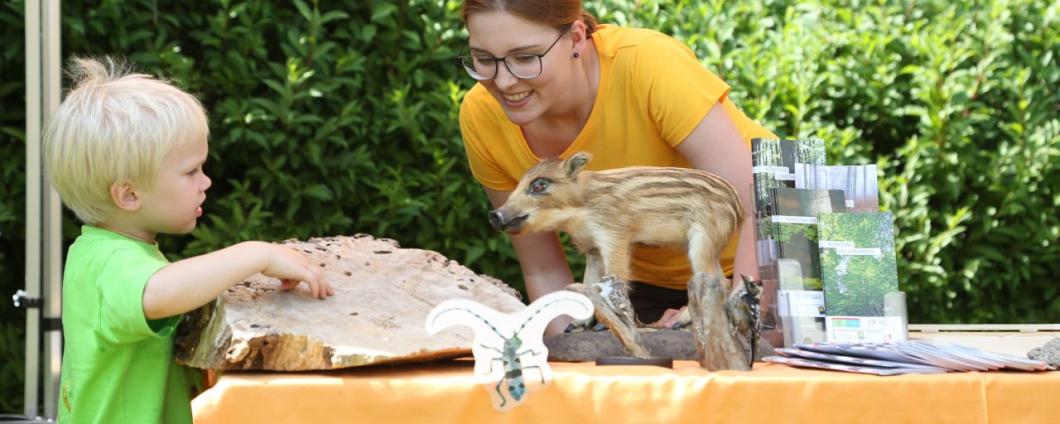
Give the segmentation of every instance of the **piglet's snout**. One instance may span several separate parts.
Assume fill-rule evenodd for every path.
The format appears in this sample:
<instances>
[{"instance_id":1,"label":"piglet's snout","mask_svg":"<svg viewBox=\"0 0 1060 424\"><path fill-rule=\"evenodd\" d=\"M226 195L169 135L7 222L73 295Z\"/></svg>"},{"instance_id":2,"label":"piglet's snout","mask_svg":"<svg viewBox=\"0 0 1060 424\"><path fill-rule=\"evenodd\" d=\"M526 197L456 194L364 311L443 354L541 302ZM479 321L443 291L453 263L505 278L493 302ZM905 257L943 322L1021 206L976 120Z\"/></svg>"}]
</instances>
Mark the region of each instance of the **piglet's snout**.
<instances>
[{"instance_id":1,"label":"piglet's snout","mask_svg":"<svg viewBox=\"0 0 1060 424\"><path fill-rule=\"evenodd\" d=\"M526 222L528 217L527 213L518 214L506 211L501 208L489 212L488 216L490 223L495 229L512 233L519 233Z\"/></svg>"},{"instance_id":2,"label":"piglet's snout","mask_svg":"<svg viewBox=\"0 0 1060 424\"><path fill-rule=\"evenodd\" d=\"M494 229L501 230L504 224L504 217L502 213L498 210L493 210L488 213L488 218L491 225Z\"/></svg>"}]
</instances>

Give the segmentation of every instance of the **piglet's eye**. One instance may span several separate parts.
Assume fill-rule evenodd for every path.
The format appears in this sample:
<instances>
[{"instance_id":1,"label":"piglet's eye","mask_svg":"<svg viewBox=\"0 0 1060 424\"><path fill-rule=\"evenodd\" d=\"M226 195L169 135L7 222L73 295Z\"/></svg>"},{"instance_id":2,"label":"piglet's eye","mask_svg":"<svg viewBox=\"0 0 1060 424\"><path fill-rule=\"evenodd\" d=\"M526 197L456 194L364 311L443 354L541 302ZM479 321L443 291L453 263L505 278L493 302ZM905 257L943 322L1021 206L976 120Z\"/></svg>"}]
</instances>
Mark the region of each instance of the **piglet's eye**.
<instances>
[{"instance_id":1,"label":"piglet's eye","mask_svg":"<svg viewBox=\"0 0 1060 424\"><path fill-rule=\"evenodd\" d=\"M548 182L542 179L538 179L531 183L528 191L532 194L539 194L544 192L548 187Z\"/></svg>"}]
</instances>

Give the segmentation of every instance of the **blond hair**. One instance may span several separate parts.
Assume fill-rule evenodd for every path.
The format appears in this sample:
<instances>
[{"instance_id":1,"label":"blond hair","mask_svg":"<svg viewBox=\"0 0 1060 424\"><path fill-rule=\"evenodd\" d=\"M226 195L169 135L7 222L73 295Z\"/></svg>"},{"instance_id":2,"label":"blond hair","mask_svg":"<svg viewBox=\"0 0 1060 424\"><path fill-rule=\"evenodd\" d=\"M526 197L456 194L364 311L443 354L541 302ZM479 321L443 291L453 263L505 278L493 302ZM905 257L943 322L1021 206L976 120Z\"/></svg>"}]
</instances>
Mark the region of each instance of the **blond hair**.
<instances>
[{"instance_id":1,"label":"blond hair","mask_svg":"<svg viewBox=\"0 0 1060 424\"><path fill-rule=\"evenodd\" d=\"M197 99L165 81L143 74L133 73L122 63L108 57L101 60L74 58L70 72L75 85L58 108L47 129L42 150L50 179L65 204L86 224L98 224L115 208L110 192L111 186L117 182L130 181L147 190L153 187L164 157L171 148L198 137L207 137L208 127L205 111Z\"/></svg>"}]
</instances>

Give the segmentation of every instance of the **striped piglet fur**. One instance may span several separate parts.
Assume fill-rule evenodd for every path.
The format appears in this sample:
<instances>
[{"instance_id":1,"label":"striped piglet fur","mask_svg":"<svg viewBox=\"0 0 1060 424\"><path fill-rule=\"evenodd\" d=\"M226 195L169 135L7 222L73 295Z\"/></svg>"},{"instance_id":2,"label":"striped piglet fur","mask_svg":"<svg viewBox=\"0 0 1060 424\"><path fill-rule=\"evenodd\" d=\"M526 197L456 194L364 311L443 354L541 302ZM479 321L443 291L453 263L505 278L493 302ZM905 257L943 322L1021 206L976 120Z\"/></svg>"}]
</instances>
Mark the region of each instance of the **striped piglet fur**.
<instances>
[{"instance_id":1,"label":"striped piglet fur","mask_svg":"<svg viewBox=\"0 0 1060 424\"><path fill-rule=\"evenodd\" d=\"M708 172L691 169L660 167L633 167L599 171L583 170L592 156L580 151L566 160L546 159L527 171L504 204L489 213L490 223L498 229L514 234L559 230L568 233L579 249L587 255L586 284L594 284L607 275L629 282L632 246L636 244L681 246L687 249L694 272L724 278L718 258L728 241L737 233L744 213L737 191L724 179Z\"/></svg>"}]
</instances>

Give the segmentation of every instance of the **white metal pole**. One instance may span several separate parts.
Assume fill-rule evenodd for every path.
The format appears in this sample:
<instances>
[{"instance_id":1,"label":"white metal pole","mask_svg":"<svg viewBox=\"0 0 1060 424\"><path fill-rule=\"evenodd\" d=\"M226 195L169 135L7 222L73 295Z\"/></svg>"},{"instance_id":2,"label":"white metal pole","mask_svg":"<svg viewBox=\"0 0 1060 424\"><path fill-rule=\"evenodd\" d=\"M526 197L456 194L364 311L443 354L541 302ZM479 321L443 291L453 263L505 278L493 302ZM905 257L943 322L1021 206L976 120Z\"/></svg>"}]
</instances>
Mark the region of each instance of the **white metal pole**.
<instances>
[{"instance_id":1,"label":"white metal pole","mask_svg":"<svg viewBox=\"0 0 1060 424\"><path fill-rule=\"evenodd\" d=\"M41 129L41 63L40 34L41 13L39 0L26 0L25 8L26 127L26 222L25 245L25 288L28 299L39 299L41 289L41 224L41 160L40 151ZM38 417L38 408L40 336L39 327L40 309L31 306L26 309L26 328L24 388L24 414L29 417Z\"/></svg>"},{"instance_id":2,"label":"white metal pole","mask_svg":"<svg viewBox=\"0 0 1060 424\"><path fill-rule=\"evenodd\" d=\"M45 417L56 418L59 399L60 375L63 345L61 320L62 280L62 236L61 203L58 194L45 176L42 180L42 235L43 247L42 256L44 296L41 311L43 317L44 353L43 384ZM43 7L42 95L42 127L47 127L59 105L61 96L61 39L60 0L48 0Z\"/></svg>"}]
</instances>

